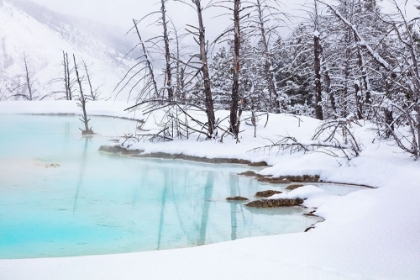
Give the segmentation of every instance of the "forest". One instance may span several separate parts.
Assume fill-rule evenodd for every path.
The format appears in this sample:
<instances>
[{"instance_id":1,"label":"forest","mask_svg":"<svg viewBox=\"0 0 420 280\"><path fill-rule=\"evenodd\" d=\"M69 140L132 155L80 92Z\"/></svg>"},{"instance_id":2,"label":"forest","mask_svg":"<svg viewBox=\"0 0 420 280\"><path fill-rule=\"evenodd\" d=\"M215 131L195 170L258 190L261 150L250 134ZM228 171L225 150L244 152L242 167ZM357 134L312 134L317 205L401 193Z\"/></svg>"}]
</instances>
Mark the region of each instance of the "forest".
<instances>
[{"instance_id":1,"label":"forest","mask_svg":"<svg viewBox=\"0 0 420 280\"><path fill-rule=\"evenodd\" d=\"M236 1L210 1L205 7L200 0L189 2L177 1L196 10L198 21L186 26L187 33L183 34L167 16L166 1L162 0L160 10L149 14L140 20L133 20L133 31L137 34L142 54L117 88L121 90L129 87L131 93L136 96L137 104L130 109L146 104L148 113L162 109L167 110L168 125L173 128L162 131L166 139L185 138L185 131L193 128L178 115L188 114L187 110L192 108L206 113L207 119L199 133L205 134L208 139L215 138L220 131L237 138L240 133L241 116L244 111L252 111L251 124L264 113L285 113L310 116L327 122L336 130L362 120L376 124L378 137L393 140L401 149L417 159L420 155L420 75L418 61L419 37L418 18L408 19L405 6L391 0L392 13L383 13L376 0L340 0L331 4L317 0L310 6L304 7L306 16L292 30L287 38L278 33L279 27L287 25L289 18L287 11L282 10L281 3L273 0ZM203 15L207 10L215 7L224 9L231 19L231 24L211 43L206 37L206 28ZM162 28L162 34L143 41L140 25L147 17L153 17ZM215 120L214 111L221 109L230 110L229 129L221 128L219 120ZM181 43L185 36L193 36L198 50L195 54ZM164 57L164 71L160 72L153 68L153 57ZM134 85L128 84L134 80Z\"/></svg>"}]
</instances>

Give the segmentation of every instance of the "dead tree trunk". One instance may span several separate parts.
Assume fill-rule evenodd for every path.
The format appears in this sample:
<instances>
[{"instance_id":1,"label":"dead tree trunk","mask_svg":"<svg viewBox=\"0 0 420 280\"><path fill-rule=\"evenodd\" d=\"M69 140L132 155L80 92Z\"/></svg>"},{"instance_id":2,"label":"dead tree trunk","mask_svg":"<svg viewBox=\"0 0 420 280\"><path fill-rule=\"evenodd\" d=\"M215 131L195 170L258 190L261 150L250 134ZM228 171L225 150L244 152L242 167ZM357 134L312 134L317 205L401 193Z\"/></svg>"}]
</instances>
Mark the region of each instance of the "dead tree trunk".
<instances>
[{"instance_id":1,"label":"dead tree trunk","mask_svg":"<svg viewBox=\"0 0 420 280\"><path fill-rule=\"evenodd\" d=\"M156 98L159 97L159 93L156 80L154 74L153 67L148 56L148 53L145 45L143 41L140 33L138 28L138 24L136 20L133 19L133 23L136 30L136 33L139 39L144 55L147 68L149 72L150 78L153 84L153 90Z\"/></svg>"},{"instance_id":2,"label":"dead tree trunk","mask_svg":"<svg viewBox=\"0 0 420 280\"><path fill-rule=\"evenodd\" d=\"M173 99L173 93L171 65L171 58L169 42L168 30L166 16L166 9L165 4L166 0L161 0L161 13L162 17L163 33L164 47L165 51L166 69L166 89L168 93L168 99L171 100Z\"/></svg>"},{"instance_id":3,"label":"dead tree trunk","mask_svg":"<svg viewBox=\"0 0 420 280\"><path fill-rule=\"evenodd\" d=\"M349 107L348 102L349 88L350 68L350 61L351 57L350 42L350 33L346 31L345 40L345 48L346 48L345 52L344 73L345 77L344 78L344 97L343 95L344 100L343 102L344 106L344 110L342 113L342 117L347 117L348 113L349 113L348 108Z\"/></svg>"},{"instance_id":4,"label":"dead tree trunk","mask_svg":"<svg viewBox=\"0 0 420 280\"><path fill-rule=\"evenodd\" d=\"M88 70L88 67L84 60L82 60L82 61L86 75L87 80L89 85L91 97L94 102L95 100L96 102L97 98L95 91L94 92L92 84L91 80L91 77Z\"/></svg>"},{"instance_id":5,"label":"dead tree trunk","mask_svg":"<svg viewBox=\"0 0 420 280\"><path fill-rule=\"evenodd\" d=\"M68 78L66 56L66 54L63 50L63 58L64 76L64 84L66 100L70 100L69 86L68 82Z\"/></svg>"},{"instance_id":6,"label":"dead tree trunk","mask_svg":"<svg viewBox=\"0 0 420 280\"><path fill-rule=\"evenodd\" d=\"M363 119L363 112L361 100L361 96L362 94L360 85L356 83L354 84L355 90L355 101L356 109L357 119Z\"/></svg>"},{"instance_id":7,"label":"dead tree trunk","mask_svg":"<svg viewBox=\"0 0 420 280\"><path fill-rule=\"evenodd\" d=\"M178 35L178 32L176 28L173 23L172 23L175 36L176 52L176 85L175 98L178 100L182 99L181 98L181 90L183 90L181 87L182 82L181 81L182 75L181 75L180 48L180 39Z\"/></svg>"},{"instance_id":8,"label":"dead tree trunk","mask_svg":"<svg viewBox=\"0 0 420 280\"><path fill-rule=\"evenodd\" d=\"M26 57L26 55L25 54L23 60L24 58L25 73L26 85L28 92L28 100L32 101L33 99L33 94L34 94L32 86L32 82L30 76L29 70L28 69L28 65Z\"/></svg>"},{"instance_id":9,"label":"dead tree trunk","mask_svg":"<svg viewBox=\"0 0 420 280\"><path fill-rule=\"evenodd\" d=\"M84 95L83 91L82 82L78 71L76 59L74 54L73 53L74 64L76 76L80 91L79 102L77 105L82 108L83 114L81 120L85 127L85 129L84 130L80 129L82 130L82 134L86 135L89 134L93 134L92 128L91 127L90 129L88 124L90 120L87 116L86 105L87 101Z\"/></svg>"},{"instance_id":10,"label":"dead tree trunk","mask_svg":"<svg viewBox=\"0 0 420 280\"><path fill-rule=\"evenodd\" d=\"M394 132L395 130L393 113L392 108L389 108L389 106L384 106L384 120L386 125L385 130L385 138L389 138ZM391 85L389 81L387 79L386 75L383 74L383 79L385 83L385 88L386 98L391 101Z\"/></svg>"},{"instance_id":11,"label":"dead tree trunk","mask_svg":"<svg viewBox=\"0 0 420 280\"><path fill-rule=\"evenodd\" d=\"M238 117L239 95L239 85L240 63L240 46L241 42L240 37L240 16L241 0L234 0L234 6L233 10L234 16L234 44L233 67L233 83L232 88L231 99L230 120L231 130L238 141L239 139L240 120Z\"/></svg>"},{"instance_id":12,"label":"dead tree trunk","mask_svg":"<svg viewBox=\"0 0 420 280\"><path fill-rule=\"evenodd\" d=\"M315 81L315 93L314 97L315 105L314 103L315 113L315 117L320 120L323 120L323 110L321 105L322 99L322 95L321 72L321 63L322 47L320 41L320 37L319 39L320 34L318 30L318 15L316 1L315 2L315 19L314 42L314 59Z\"/></svg>"},{"instance_id":13,"label":"dead tree trunk","mask_svg":"<svg viewBox=\"0 0 420 280\"><path fill-rule=\"evenodd\" d=\"M322 99L322 94L321 73L321 62L320 57L322 52L322 48L321 48L319 36L314 36L314 57L315 79L315 94L314 99L315 103L314 105L316 118L320 120L323 120L323 110L321 105Z\"/></svg>"},{"instance_id":14,"label":"dead tree trunk","mask_svg":"<svg viewBox=\"0 0 420 280\"><path fill-rule=\"evenodd\" d=\"M65 57L65 66L67 69L66 74L67 72L67 78L66 76L67 81L68 91L68 100L72 100L73 98L72 93L73 95L72 88L72 87L70 75L70 65L68 57L68 55L66 52Z\"/></svg>"},{"instance_id":15,"label":"dead tree trunk","mask_svg":"<svg viewBox=\"0 0 420 280\"><path fill-rule=\"evenodd\" d=\"M359 69L361 73L362 85L362 94L364 91L365 97L364 103L368 105L369 104L371 104L371 97L369 80L362 51L358 43L360 42L360 38L358 37L356 33L354 33L354 36L357 43L356 45L357 51L358 61L357 61Z\"/></svg>"},{"instance_id":16,"label":"dead tree trunk","mask_svg":"<svg viewBox=\"0 0 420 280\"><path fill-rule=\"evenodd\" d=\"M324 77L326 92L330 100L330 103L332 111L334 115L335 118L337 114L336 100L331 87L331 78L329 72L329 71L326 67L324 70Z\"/></svg>"},{"instance_id":17,"label":"dead tree trunk","mask_svg":"<svg viewBox=\"0 0 420 280\"><path fill-rule=\"evenodd\" d=\"M196 6L197 13L198 17L199 27L198 29L199 33L199 40L198 40L200 48L201 71L203 75L204 83L205 102L207 118L208 122L208 134L213 137L215 126L215 122L214 107L211 88L211 83L209 70L208 66L208 62L205 37L205 29L202 14L201 0L193 0L193 2Z\"/></svg>"}]
</instances>

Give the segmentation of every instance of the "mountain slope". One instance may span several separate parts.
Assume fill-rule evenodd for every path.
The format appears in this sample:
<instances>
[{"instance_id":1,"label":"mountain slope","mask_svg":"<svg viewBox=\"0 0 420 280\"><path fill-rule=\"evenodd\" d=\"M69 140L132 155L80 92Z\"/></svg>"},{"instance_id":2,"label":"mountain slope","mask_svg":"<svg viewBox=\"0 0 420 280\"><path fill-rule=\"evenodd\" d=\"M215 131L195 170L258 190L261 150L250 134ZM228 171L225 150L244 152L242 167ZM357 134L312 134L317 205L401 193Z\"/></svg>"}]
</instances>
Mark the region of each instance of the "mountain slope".
<instances>
[{"instance_id":1,"label":"mountain slope","mask_svg":"<svg viewBox=\"0 0 420 280\"><path fill-rule=\"evenodd\" d=\"M124 37L124 32L119 37L119 32L110 27L71 17L58 14L29 1L21 0L0 0L0 99L19 93L25 94L26 88L17 89L18 85L24 83L24 57L26 57L29 72L39 96L44 96L50 93L63 91L65 83L60 81L64 75L64 68L62 64L63 56L63 51L67 52L70 58L72 54L76 55L80 67L83 58L86 62L92 75L93 88L101 86L102 97L109 98L113 93L113 89L123 76L131 63L124 55L132 43ZM52 98L64 97L64 93L55 93ZM78 70L84 74L82 69ZM124 98L123 93L120 98Z\"/></svg>"}]
</instances>

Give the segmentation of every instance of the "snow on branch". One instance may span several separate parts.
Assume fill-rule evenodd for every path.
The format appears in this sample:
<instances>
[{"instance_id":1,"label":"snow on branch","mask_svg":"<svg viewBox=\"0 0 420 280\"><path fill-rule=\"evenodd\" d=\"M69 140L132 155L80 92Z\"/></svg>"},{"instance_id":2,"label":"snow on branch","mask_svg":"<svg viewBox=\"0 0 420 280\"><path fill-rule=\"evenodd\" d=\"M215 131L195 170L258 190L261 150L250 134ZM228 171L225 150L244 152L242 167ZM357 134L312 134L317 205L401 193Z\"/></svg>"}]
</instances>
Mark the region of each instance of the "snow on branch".
<instances>
[{"instance_id":1,"label":"snow on branch","mask_svg":"<svg viewBox=\"0 0 420 280\"><path fill-rule=\"evenodd\" d=\"M337 17L346 25L350 28L351 28L354 33L357 37L359 46L366 49L369 54L383 67L387 70L393 72L394 72L390 64L369 46L360 34L358 30L354 25L341 15L341 13L335 9L335 8L328 4L322 1L318 0L315 0L327 6L335 15Z\"/></svg>"}]
</instances>

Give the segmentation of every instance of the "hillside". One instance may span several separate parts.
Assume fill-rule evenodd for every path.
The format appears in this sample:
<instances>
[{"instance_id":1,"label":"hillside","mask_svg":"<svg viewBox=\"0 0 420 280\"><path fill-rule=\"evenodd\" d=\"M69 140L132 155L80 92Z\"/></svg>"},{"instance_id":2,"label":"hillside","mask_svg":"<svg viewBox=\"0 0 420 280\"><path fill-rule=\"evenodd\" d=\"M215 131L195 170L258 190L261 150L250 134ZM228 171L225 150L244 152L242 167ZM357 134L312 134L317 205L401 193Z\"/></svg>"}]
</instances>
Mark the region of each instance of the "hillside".
<instances>
[{"instance_id":1,"label":"hillside","mask_svg":"<svg viewBox=\"0 0 420 280\"><path fill-rule=\"evenodd\" d=\"M24 57L26 57L29 72L40 97L56 92L50 99L59 99L65 94L60 92L64 87L63 82L58 80L62 78L64 70L62 63L64 51L70 55L75 54L79 64L82 60L86 62L92 75L93 88L100 87L101 98L110 98L113 93L113 89L128 69L130 61L124 57L133 44L124 34L122 30L92 22L88 20L58 14L32 2L23 0L0 0L0 100L8 98L14 100L10 96L17 93L25 93L25 88L17 89L18 85L23 83L25 70L24 65ZM123 94L118 98L124 98Z\"/></svg>"}]
</instances>

